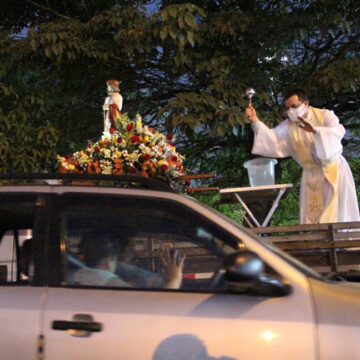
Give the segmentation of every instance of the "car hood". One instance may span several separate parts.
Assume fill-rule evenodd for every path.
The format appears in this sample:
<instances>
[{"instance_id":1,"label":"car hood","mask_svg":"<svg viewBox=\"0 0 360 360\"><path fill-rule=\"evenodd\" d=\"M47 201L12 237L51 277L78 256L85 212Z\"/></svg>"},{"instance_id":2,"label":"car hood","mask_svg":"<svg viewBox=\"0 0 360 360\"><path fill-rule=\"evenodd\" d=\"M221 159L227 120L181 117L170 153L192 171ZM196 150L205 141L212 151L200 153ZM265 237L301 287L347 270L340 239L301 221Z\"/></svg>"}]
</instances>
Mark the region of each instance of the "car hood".
<instances>
[{"instance_id":1,"label":"car hood","mask_svg":"<svg viewBox=\"0 0 360 360\"><path fill-rule=\"evenodd\" d=\"M328 324L350 326L360 326L360 283L345 282L327 282L314 279L309 279L312 292L316 315L318 324Z\"/></svg>"}]
</instances>

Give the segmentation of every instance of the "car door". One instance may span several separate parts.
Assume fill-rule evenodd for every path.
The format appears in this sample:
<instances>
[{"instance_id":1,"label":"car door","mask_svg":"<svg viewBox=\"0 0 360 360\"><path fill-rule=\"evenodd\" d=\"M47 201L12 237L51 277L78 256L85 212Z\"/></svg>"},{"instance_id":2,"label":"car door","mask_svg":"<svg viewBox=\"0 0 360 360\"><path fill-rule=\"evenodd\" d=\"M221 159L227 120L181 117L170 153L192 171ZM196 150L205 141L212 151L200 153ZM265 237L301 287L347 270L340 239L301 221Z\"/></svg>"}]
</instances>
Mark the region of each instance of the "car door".
<instances>
[{"instance_id":1,"label":"car door","mask_svg":"<svg viewBox=\"0 0 360 360\"><path fill-rule=\"evenodd\" d=\"M295 271L285 276L292 289L291 294L282 297L258 296L237 292L226 286L226 282L220 280L224 258L243 246L241 237L231 234L229 225L221 226L226 221L207 210L199 211L198 207L168 199L159 197L74 194L59 195L59 206L56 211L58 220L53 234L58 233L60 241L57 246L52 246L59 256L60 262L53 261L54 283L48 290L44 319L45 349L46 359L240 359L316 359L316 351L314 320L305 277ZM93 268L87 254L87 242L93 239L95 233L106 236L97 238L98 245L90 254L97 255L101 253L107 238L117 239L121 244L116 248L117 268L113 271ZM164 258L175 257L175 249L180 256L185 256L181 289L167 289L167 278L163 276ZM268 271L274 276L284 277L285 262L264 248L259 254L267 264ZM103 282L104 274L109 278L116 276L123 282L116 287ZM249 236L243 233L244 239L250 244ZM280 265L277 273L276 260Z\"/></svg>"},{"instance_id":2,"label":"car door","mask_svg":"<svg viewBox=\"0 0 360 360\"><path fill-rule=\"evenodd\" d=\"M37 359L41 352L42 340L42 334L40 325L43 289L42 282L38 275L42 272L41 264L42 250L41 246L43 234L41 230L46 228L43 211L46 203L45 196L41 194L16 192L17 193L0 193L0 339L1 359Z\"/></svg>"}]
</instances>

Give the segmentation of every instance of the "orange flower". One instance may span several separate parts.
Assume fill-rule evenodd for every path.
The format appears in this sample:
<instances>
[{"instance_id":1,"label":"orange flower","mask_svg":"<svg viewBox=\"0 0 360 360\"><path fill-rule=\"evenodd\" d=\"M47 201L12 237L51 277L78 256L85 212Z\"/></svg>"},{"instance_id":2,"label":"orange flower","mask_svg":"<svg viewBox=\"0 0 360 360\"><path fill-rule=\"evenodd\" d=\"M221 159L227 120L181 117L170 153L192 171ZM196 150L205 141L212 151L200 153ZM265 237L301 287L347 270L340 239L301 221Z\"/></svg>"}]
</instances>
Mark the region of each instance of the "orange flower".
<instances>
[{"instance_id":1,"label":"orange flower","mask_svg":"<svg viewBox=\"0 0 360 360\"><path fill-rule=\"evenodd\" d=\"M177 159L177 157L173 156L171 157L166 159L167 162L169 167L175 167L179 165L179 163ZM174 159L175 157L175 161Z\"/></svg>"},{"instance_id":2,"label":"orange flower","mask_svg":"<svg viewBox=\"0 0 360 360\"><path fill-rule=\"evenodd\" d=\"M142 172L146 172L146 173L150 172L151 174L155 174L156 172L156 167L153 163L149 161L145 161L142 166Z\"/></svg>"},{"instance_id":3,"label":"orange flower","mask_svg":"<svg viewBox=\"0 0 360 360\"><path fill-rule=\"evenodd\" d=\"M116 158L114 161L115 169L118 170L122 170L123 168L123 163L122 159Z\"/></svg>"},{"instance_id":4,"label":"orange flower","mask_svg":"<svg viewBox=\"0 0 360 360\"><path fill-rule=\"evenodd\" d=\"M123 170L122 168L116 169L118 168L114 168L112 171L112 174L117 175L121 175L123 174Z\"/></svg>"},{"instance_id":5,"label":"orange flower","mask_svg":"<svg viewBox=\"0 0 360 360\"><path fill-rule=\"evenodd\" d=\"M92 164L94 165L94 169L97 174L101 173L101 171L100 164L98 160L97 160Z\"/></svg>"}]
</instances>

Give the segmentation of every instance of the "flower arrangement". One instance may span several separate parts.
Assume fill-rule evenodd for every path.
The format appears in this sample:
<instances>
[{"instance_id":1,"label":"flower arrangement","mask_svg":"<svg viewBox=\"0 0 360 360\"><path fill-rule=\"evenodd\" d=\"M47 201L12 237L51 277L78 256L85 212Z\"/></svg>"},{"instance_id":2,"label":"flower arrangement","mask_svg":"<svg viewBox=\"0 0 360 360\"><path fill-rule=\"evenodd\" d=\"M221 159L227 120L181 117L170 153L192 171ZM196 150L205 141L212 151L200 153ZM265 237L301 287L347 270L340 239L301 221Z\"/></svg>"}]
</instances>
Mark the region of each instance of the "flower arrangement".
<instances>
[{"instance_id":1,"label":"flower arrangement","mask_svg":"<svg viewBox=\"0 0 360 360\"><path fill-rule=\"evenodd\" d=\"M177 152L175 147L172 142L173 138L170 133L165 136L161 133L143 124L140 114L136 114L136 121L130 120L127 114L120 114L116 120L116 130L112 130L110 138L104 137L96 143L89 142L86 149L76 152L72 155L58 156L59 166L59 171L63 173L73 172L78 173L111 174L117 175L126 174L134 174L141 175L145 177L157 177L170 183L177 178L183 175L183 162L184 156Z\"/></svg>"}]
</instances>

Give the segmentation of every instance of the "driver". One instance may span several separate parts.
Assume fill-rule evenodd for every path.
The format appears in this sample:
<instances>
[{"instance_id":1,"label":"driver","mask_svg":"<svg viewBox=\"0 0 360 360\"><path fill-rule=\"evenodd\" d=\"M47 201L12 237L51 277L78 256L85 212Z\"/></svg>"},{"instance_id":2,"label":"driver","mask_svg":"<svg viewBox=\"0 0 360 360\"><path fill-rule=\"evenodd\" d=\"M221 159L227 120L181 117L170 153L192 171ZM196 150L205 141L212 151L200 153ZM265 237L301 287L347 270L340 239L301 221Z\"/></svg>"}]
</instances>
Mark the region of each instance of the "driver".
<instances>
[{"instance_id":1,"label":"driver","mask_svg":"<svg viewBox=\"0 0 360 360\"><path fill-rule=\"evenodd\" d=\"M129 241L126 245L119 246L120 242L113 239L113 234L97 233L92 233L88 236L83 238L80 245L80 252L86 266L76 271L74 275L74 282L81 285L98 286L123 287L134 287L127 278L125 273L126 281L121 278L122 269L128 270L130 265L132 272L139 272L140 277L146 271L137 267L119 260L119 256L129 245ZM165 249L160 257L162 264L162 275L164 279L161 287L169 289L180 289L182 281L182 273L185 256L180 255L177 250L172 252L168 249ZM120 277L115 273L120 273Z\"/></svg>"}]
</instances>

